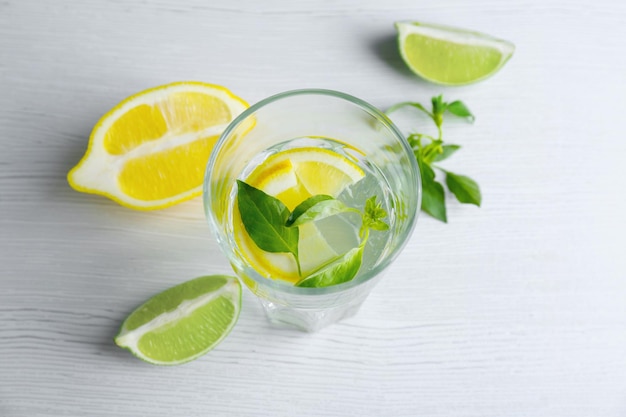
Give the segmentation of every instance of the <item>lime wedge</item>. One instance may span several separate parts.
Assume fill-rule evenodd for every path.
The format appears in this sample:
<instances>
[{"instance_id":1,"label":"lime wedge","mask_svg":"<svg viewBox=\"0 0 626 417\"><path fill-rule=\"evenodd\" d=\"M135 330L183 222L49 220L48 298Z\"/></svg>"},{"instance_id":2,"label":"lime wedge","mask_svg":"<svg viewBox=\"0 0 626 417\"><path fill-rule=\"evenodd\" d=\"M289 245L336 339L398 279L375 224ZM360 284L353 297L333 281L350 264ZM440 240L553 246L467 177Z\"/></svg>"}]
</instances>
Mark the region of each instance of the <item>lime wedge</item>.
<instances>
[{"instance_id":1,"label":"lime wedge","mask_svg":"<svg viewBox=\"0 0 626 417\"><path fill-rule=\"evenodd\" d=\"M223 340L233 328L238 318L241 305L241 286L237 278L221 275L211 275L197 278L171 288L153 297L135 310L123 323L119 333L115 338L115 344L131 351L137 357L152 364L165 365L176 365L190 361L208 352Z\"/></svg>"},{"instance_id":2,"label":"lime wedge","mask_svg":"<svg viewBox=\"0 0 626 417\"><path fill-rule=\"evenodd\" d=\"M496 73L510 58L516 47L510 42L492 37L486 34L445 26L413 22L397 22L398 40L400 53L405 62L412 71L423 78L434 83L446 85L463 85L473 83L484 79Z\"/></svg>"}]
</instances>

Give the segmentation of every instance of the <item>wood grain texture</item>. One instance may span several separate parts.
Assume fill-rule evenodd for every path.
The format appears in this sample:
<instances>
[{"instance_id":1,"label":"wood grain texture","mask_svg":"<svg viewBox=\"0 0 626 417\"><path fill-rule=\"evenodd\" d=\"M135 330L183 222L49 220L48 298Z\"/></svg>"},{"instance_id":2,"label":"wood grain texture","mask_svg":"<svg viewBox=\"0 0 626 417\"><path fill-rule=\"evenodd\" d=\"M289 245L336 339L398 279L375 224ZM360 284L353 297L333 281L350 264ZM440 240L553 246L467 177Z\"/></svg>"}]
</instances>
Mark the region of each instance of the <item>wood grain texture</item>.
<instances>
[{"instance_id":1,"label":"wood grain texture","mask_svg":"<svg viewBox=\"0 0 626 417\"><path fill-rule=\"evenodd\" d=\"M343 416L569 417L626 415L626 263L624 254L626 230L624 98L626 94L626 4L618 1L407 1L230 1L27 1L3 0L0 4L0 417L74 416ZM449 225L443 225L423 215L407 247L356 317L312 335L270 328L254 298L246 292L240 321L230 337L210 354L188 365L170 368L147 366L113 345L112 339L124 317L151 295L193 276L231 271L209 231L198 199L160 212L130 212L101 197L76 193L68 187L64 176L84 152L90 130L104 112L129 94L158 84L191 78L225 85L251 102L291 88L324 87L352 93L382 108L403 100L428 100L433 93L463 99L478 117L474 126L452 121L445 128L448 139L464 148L445 164L450 170L474 177L484 190L482 209L449 203ZM393 21L415 19L477 29L515 42L516 54L498 75L473 87L445 88L425 83L406 71L395 48ZM403 130L427 129L424 121L407 111L392 116Z\"/></svg>"}]
</instances>

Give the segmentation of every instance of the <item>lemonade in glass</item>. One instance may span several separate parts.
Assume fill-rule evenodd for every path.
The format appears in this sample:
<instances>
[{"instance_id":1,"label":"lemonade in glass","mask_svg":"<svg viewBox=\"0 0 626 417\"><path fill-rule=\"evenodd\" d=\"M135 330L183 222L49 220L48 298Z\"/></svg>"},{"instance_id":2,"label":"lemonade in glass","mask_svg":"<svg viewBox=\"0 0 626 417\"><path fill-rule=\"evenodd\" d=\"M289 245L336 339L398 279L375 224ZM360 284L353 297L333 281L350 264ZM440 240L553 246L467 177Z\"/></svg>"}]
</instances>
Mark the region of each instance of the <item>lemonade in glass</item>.
<instances>
[{"instance_id":1,"label":"lemonade in glass","mask_svg":"<svg viewBox=\"0 0 626 417\"><path fill-rule=\"evenodd\" d=\"M329 90L298 90L275 95L252 106L231 123L213 149L205 177L204 192L205 210L215 236L237 274L251 291L258 296L270 321L275 324L294 326L305 331L314 331L354 314L410 236L415 222L421 195L419 172L413 152L399 131L386 116L370 105L352 96Z\"/></svg>"}]
</instances>

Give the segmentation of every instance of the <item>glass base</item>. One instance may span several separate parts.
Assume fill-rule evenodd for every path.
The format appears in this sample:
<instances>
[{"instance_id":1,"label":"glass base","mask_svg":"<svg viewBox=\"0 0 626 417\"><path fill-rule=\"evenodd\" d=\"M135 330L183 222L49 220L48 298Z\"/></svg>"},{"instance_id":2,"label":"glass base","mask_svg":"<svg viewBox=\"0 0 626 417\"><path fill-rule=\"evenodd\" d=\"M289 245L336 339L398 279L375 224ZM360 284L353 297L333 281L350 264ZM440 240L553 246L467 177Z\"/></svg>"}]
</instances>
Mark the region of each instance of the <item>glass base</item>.
<instances>
[{"instance_id":1,"label":"glass base","mask_svg":"<svg viewBox=\"0 0 626 417\"><path fill-rule=\"evenodd\" d=\"M259 299L264 309L267 318L274 326L281 327L295 328L302 331L309 332L315 332L334 323L353 316L357 313L364 300L360 299L355 302L331 308L315 309L304 309L280 305L265 299Z\"/></svg>"}]
</instances>

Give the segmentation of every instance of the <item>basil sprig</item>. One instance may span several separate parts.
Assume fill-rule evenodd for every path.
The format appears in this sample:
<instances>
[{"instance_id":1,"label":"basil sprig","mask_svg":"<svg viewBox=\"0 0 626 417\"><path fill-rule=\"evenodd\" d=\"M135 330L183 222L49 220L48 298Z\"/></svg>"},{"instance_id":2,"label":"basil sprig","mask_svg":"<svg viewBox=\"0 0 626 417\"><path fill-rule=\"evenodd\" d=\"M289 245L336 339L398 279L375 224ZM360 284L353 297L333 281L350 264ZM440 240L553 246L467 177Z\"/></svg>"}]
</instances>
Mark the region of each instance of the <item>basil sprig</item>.
<instances>
[{"instance_id":1,"label":"basil sprig","mask_svg":"<svg viewBox=\"0 0 626 417\"><path fill-rule=\"evenodd\" d=\"M421 104L414 102L405 102L397 104L388 109L387 114L403 107L409 106L417 109L426 114L435 123L438 133L438 137L417 133L411 133L407 139L412 148L420 169L423 193L421 210L441 221L447 222L447 217L444 186L436 180L436 175L433 168L438 170L444 174L446 186L459 202L481 206L482 196L478 184L471 178L448 171L436 164L448 158L460 149L460 145L450 144L445 144L442 138L442 126L444 118L444 114L448 113L467 120L473 122L475 117L464 103L458 100L448 103L443 101L443 95L431 98L431 111Z\"/></svg>"},{"instance_id":2,"label":"basil sprig","mask_svg":"<svg viewBox=\"0 0 626 417\"><path fill-rule=\"evenodd\" d=\"M237 202L242 222L249 236L261 250L276 253L289 253L294 256L301 279L294 285L302 287L325 287L350 281L356 276L362 264L363 253L370 230L385 231L390 227L383 219L387 217L387 213L374 196L367 198L363 212L355 208L349 207L340 201L329 195L318 195L310 197L298 205L292 212L278 199L238 179ZM298 250L299 234L298 226L342 213L357 212L361 217L360 242L358 246L322 265L307 276L302 277Z\"/></svg>"}]
</instances>

